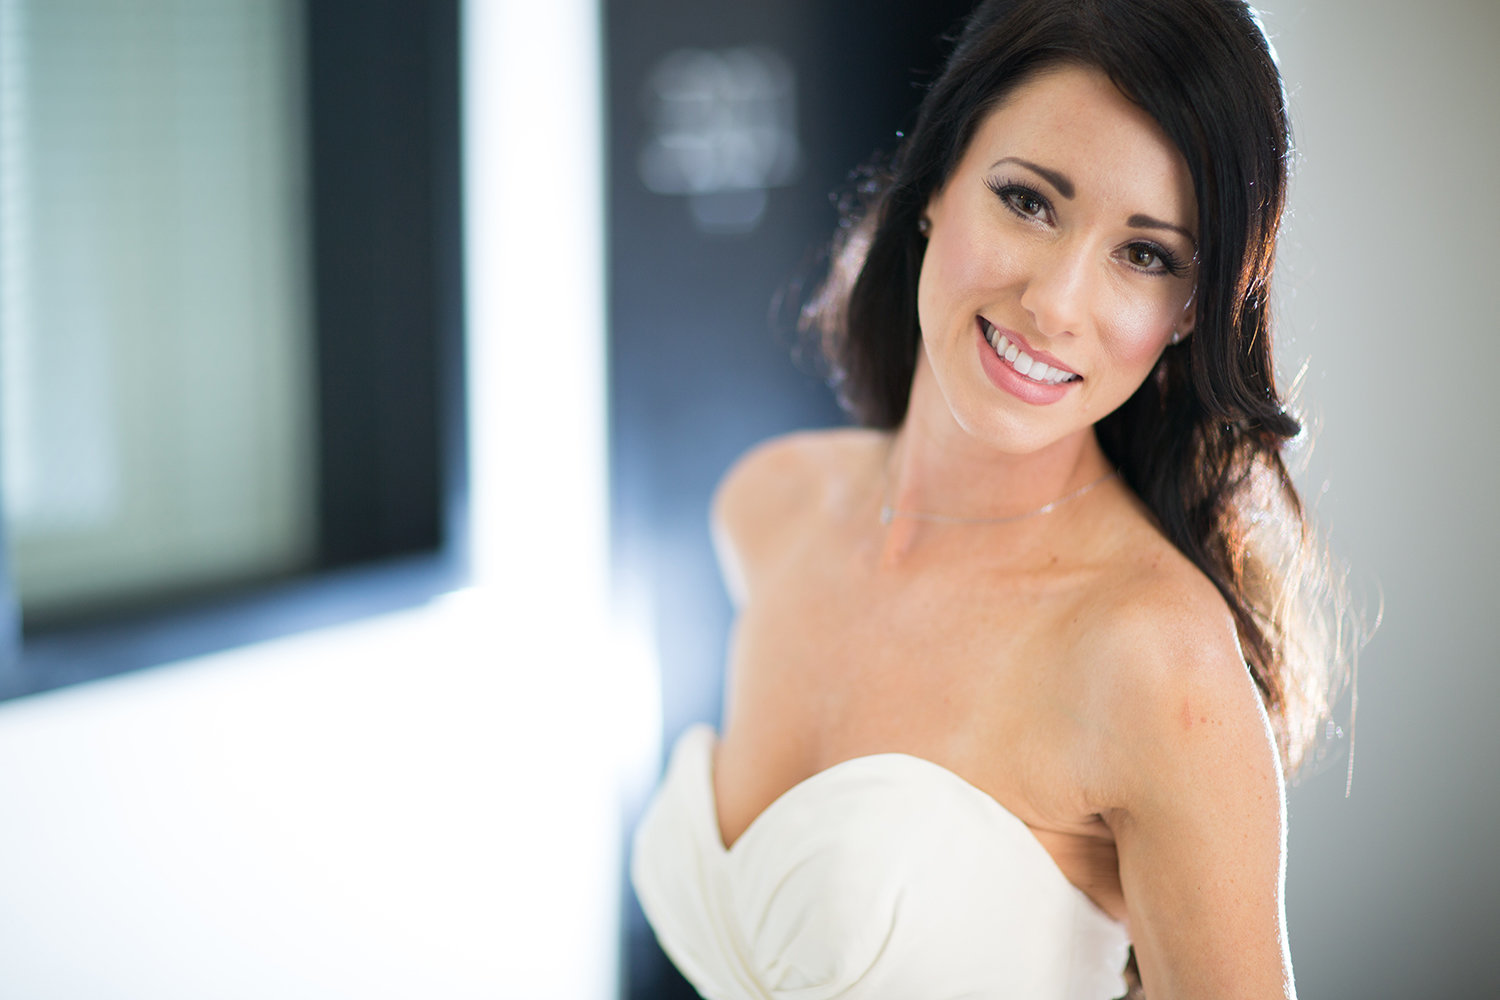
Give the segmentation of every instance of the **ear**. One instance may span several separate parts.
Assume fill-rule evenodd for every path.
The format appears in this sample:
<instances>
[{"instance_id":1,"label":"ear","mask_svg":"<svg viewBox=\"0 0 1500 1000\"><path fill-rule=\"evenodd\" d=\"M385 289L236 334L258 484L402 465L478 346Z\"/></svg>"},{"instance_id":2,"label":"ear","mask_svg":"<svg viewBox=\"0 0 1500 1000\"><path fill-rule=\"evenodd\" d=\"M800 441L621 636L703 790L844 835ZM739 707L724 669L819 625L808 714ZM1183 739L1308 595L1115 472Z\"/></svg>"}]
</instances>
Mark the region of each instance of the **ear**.
<instances>
[{"instance_id":1,"label":"ear","mask_svg":"<svg viewBox=\"0 0 1500 1000\"><path fill-rule=\"evenodd\" d=\"M920 234L925 238L929 237L932 231L935 219L942 219L944 196L949 186L946 184L930 195L919 217L918 229Z\"/></svg>"},{"instance_id":2,"label":"ear","mask_svg":"<svg viewBox=\"0 0 1500 1000\"><path fill-rule=\"evenodd\" d=\"M1196 310L1197 306L1195 290L1184 307L1183 311L1172 333L1171 343L1176 344L1181 342L1191 335L1196 325Z\"/></svg>"}]
</instances>

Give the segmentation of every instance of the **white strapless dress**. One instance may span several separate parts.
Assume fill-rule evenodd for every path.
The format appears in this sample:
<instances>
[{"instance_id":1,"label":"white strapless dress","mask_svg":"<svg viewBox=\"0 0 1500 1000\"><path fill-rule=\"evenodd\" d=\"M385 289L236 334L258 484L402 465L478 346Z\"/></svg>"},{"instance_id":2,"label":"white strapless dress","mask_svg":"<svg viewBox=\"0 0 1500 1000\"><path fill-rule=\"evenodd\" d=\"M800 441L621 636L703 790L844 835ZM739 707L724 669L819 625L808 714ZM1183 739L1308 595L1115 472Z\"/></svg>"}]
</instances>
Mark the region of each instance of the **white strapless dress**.
<instances>
[{"instance_id":1,"label":"white strapless dress","mask_svg":"<svg viewBox=\"0 0 1500 1000\"><path fill-rule=\"evenodd\" d=\"M631 861L631 880L662 947L690 982L709 1000L999 1000L1107 1000L1124 995L1127 933L1066 878L1026 825L985 793L939 765L908 754L886 753L846 760L796 785L769 806L727 851L720 836L712 778L715 732L705 724L685 731L673 751L665 778L636 832Z\"/></svg>"}]
</instances>

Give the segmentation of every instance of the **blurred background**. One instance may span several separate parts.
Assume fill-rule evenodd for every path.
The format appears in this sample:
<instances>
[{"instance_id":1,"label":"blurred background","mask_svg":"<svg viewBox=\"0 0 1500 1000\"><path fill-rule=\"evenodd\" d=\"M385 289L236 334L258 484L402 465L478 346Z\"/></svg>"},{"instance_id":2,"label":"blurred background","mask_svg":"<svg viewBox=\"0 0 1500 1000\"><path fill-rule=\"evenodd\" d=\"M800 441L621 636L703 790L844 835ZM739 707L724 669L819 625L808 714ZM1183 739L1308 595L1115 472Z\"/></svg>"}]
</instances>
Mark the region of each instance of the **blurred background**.
<instances>
[{"instance_id":1,"label":"blurred background","mask_svg":"<svg viewBox=\"0 0 1500 1000\"><path fill-rule=\"evenodd\" d=\"M790 321L797 288L816 277L852 168L894 147L967 4L881 0L552 0L0 0L0 973L2 998L672 998L692 995L661 956L622 877L628 838L671 741L690 721L718 721L728 607L710 555L705 506L733 456L768 434L842 420ZM1495 605L1498 394L1481 383L1500 363L1500 325L1489 293L1500 202L1490 178L1500 154L1500 5L1490 0L1289 0L1264 10L1290 90L1299 158L1278 280L1281 369L1320 429L1299 479L1364 605L1386 613L1360 664L1353 789L1346 795L1350 704L1324 764L1292 790L1287 909L1300 992L1309 998L1492 995L1487 949L1496 932L1500 647L1483 622Z\"/></svg>"}]
</instances>

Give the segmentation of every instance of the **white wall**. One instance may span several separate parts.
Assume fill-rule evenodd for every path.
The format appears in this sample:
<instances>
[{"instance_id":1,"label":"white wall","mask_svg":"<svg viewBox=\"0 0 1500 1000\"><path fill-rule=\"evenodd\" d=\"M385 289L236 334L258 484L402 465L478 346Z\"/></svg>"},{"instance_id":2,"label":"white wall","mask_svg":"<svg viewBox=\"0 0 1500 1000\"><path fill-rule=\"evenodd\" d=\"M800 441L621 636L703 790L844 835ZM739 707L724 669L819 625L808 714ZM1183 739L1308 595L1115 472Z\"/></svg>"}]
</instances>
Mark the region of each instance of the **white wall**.
<instances>
[{"instance_id":1,"label":"white wall","mask_svg":"<svg viewBox=\"0 0 1500 1000\"><path fill-rule=\"evenodd\" d=\"M1495 995L1491 948L1499 930L1500 864L1493 845L1500 820L1500 725L1500 648L1495 629L1500 497L1500 393L1492 381L1500 370L1500 314L1494 277L1500 234L1500 58L1500 3L1490 0L1271 0L1267 18L1288 79L1301 155L1280 276L1284 350L1311 361L1305 400L1324 422L1304 483L1314 495L1327 482L1317 510L1360 590L1384 593L1385 619L1361 662L1354 790L1346 801L1342 762L1292 791L1288 899L1293 956L1303 997L1451 997Z\"/></svg>"},{"instance_id":2,"label":"white wall","mask_svg":"<svg viewBox=\"0 0 1500 1000\"><path fill-rule=\"evenodd\" d=\"M415 1000L610 1000L615 990L619 847L618 674L602 655L560 660L554 647L534 648L514 642L510 611L476 591L416 611L0 705L0 996L10 1000Z\"/></svg>"}]
</instances>

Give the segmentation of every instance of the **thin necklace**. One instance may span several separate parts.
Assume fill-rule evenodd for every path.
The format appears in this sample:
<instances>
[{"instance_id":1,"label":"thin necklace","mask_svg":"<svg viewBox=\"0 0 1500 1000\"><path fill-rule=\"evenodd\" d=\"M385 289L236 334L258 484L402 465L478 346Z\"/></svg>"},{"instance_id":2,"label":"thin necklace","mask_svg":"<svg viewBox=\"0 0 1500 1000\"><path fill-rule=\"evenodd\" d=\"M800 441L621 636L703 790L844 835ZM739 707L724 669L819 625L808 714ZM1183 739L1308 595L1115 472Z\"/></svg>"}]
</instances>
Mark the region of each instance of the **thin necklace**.
<instances>
[{"instance_id":1,"label":"thin necklace","mask_svg":"<svg viewBox=\"0 0 1500 1000\"><path fill-rule=\"evenodd\" d=\"M1118 470L1112 470L1103 476L1062 497L1029 512L1001 517L966 517L926 512L899 510L888 503L889 477L884 484L880 518L882 525L889 525L897 517L939 524L1000 524L1018 521L1047 514L1065 504L1082 496L1104 482L1118 475Z\"/></svg>"}]
</instances>

